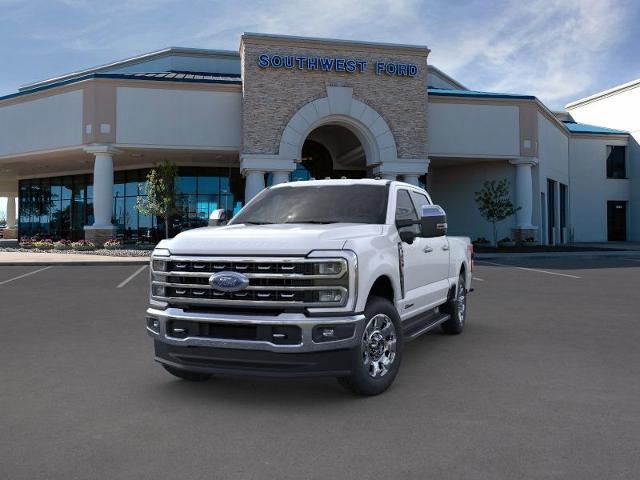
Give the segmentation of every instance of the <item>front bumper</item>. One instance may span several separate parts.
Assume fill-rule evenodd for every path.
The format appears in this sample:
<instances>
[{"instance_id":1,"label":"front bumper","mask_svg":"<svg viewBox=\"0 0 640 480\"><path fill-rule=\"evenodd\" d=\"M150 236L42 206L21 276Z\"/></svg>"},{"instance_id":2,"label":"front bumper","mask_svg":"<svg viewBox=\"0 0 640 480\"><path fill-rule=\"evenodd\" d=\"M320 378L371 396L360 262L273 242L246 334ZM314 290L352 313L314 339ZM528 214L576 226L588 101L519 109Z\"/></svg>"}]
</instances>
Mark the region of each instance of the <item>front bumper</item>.
<instances>
[{"instance_id":1,"label":"front bumper","mask_svg":"<svg viewBox=\"0 0 640 480\"><path fill-rule=\"evenodd\" d=\"M156 360L162 363L192 371L205 371L213 373L244 373L264 375L278 375L327 374L336 375L348 373L350 352L358 345L364 330L365 318L363 314L334 317L310 317L300 313L282 313L278 315L229 314L186 312L179 308L169 308L165 310L149 308L147 312L147 331L155 341ZM336 339L317 334L326 328L335 331ZM288 339L282 339L282 332L297 332ZM176 327L189 326L184 333L176 333ZM250 338L252 333L258 332L255 338ZM226 338L216 338L217 333Z\"/></svg>"}]
</instances>

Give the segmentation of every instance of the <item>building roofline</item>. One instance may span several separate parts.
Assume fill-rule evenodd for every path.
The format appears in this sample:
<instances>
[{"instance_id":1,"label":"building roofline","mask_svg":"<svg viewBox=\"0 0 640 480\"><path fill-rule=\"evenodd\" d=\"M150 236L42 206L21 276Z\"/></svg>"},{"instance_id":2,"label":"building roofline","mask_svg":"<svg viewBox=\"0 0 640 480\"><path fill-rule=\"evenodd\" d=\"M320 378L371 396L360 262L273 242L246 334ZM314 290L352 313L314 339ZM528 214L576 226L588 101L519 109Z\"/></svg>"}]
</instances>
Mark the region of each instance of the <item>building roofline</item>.
<instances>
[{"instance_id":1,"label":"building roofline","mask_svg":"<svg viewBox=\"0 0 640 480\"><path fill-rule=\"evenodd\" d=\"M537 98L532 95L516 94L493 92L474 91L465 89L466 90L443 89L431 87L428 90L429 95L440 96L448 96L468 98L496 98L517 99L534 100Z\"/></svg>"},{"instance_id":2,"label":"building roofline","mask_svg":"<svg viewBox=\"0 0 640 480\"><path fill-rule=\"evenodd\" d=\"M568 110L590 102L596 101L602 98L606 97L640 86L640 78L611 88L577 100L569 103L564 106Z\"/></svg>"},{"instance_id":3,"label":"building roofline","mask_svg":"<svg viewBox=\"0 0 640 480\"><path fill-rule=\"evenodd\" d=\"M428 70L434 71L437 74L441 76L446 80L463 90L470 90L458 81L440 69L435 66L431 64L428 65Z\"/></svg>"},{"instance_id":4,"label":"building roofline","mask_svg":"<svg viewBox=\"0 0 640 480\"><path fill-rule=\"evenodd\" d=\"M138 64L156 58L160 58L172 55L213 56L239 58L239 53L234 51L193 48L179 47L169 47L159 50L141 54L136 56L111 62L98 66L80 70L50 78L22 85L18 89L19 92L30 90L44 86L48 84L56 84L60 82L94 73L98 73L107 69Z\"/></svg>"},{"instance_id":5,"label":"building roofline","mask_svg":"<svg viewBox=\"0 0 640 480\"><path fill-rule=\"evenodd\" d=\"M299 41L309 43L325 44L346 45L360 46L365 48L402 49L416 51L428 55L430 49L425 45L405 44L381 42L350 40L345 40L332 38L314 37L310 37L287 35L274 34L250 32L244 32L241 37L241 43L246 39L266 39L278 42L286 42Z\"/></svg>"},{"instance_id":6,"label":"building roofline","mask_svg":"<svg viewBox=\"0 0 640 480\"><path fill-rule=\"evenodd\" d=\"M6 100L17 98L52 89L93 79L108 79L135 80L157 82L198 83L201 84L212 84L241 85L242 82L238 75L225 74L221 74L222 76L235 77L238 79L200 79L178 78L149 77L133 74L99 73L90 73L88 74L58 81L53 83L44 84L40 86L6 95L0 97L0 102Z\"/></svg>"}]
</instances>

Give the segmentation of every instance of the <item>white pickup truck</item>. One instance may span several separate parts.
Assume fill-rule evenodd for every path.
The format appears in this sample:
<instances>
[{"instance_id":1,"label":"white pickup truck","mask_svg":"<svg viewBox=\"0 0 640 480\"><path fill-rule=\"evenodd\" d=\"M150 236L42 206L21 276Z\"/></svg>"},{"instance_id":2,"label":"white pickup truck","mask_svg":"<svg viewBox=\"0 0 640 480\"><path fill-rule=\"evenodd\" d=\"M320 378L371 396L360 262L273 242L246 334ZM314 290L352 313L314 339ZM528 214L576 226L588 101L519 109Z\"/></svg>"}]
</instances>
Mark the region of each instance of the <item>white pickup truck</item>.
<instances>
[{"instance_id":1,"label":"white pickup truck","mask_svg":"<svg viewBox=\"0 0 640 480\"><path fill-rule=\"evenodd\" d=\"M147 330L154 340L156 360L170 373L185 380L206 380L213 374L243 374L267 376L329 375L337 377L342 385L362 395L376 395L388 389L400 367L404 343L438 326L448 334L459 334L464 328L473 267L473 248L468 238L447 236L446 214L423 189L399 181L371 180L315 180L282 184L266 189L256 196L226 226L197 228L160 242L152 254L150 304L146 317Z\"/></svg>"}]
</instances>

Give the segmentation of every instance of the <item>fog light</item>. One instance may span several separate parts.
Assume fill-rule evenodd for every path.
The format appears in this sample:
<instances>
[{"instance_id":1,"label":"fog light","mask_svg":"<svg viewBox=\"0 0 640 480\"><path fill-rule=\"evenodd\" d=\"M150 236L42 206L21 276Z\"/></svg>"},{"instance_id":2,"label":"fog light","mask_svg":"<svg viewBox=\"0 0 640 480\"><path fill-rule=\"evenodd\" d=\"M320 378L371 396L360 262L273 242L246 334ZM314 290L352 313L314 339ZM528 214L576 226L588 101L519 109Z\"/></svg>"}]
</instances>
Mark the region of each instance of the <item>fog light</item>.
<instances>
[{"instance_id":1,"label":"fog light","mask_svg":"<svg viewBox=\"0 0 640 480\"><path fill-rule=\"evenodd\" d=\"M318 302L331 302L340 303L342 300L342 294L340 291L330 290L320 290L318 293Z\"/></svg>"},{"instance_id":2,"label":"fog light","mask_svg":"<svg viewBox=\"0 0 640 480\"><path fill-rule=\"evenodd\" d=\"M318 264L318 274L323 275L336 275L340 273L342 269L342 264L338 262L332 262L328 263L322 263Z\"/></svg>"},{"instance_id":3,"label":"fog light","mask_svg":"<svg viewBox=\"0 0 640 480\"><path fill-rule=\"evenodd\" d=\"M152 269L155 271L166 272L167 270L168 262L164 260L153 259L152 264Z\"/></svg>"},{"instance_id":4,"label":"fog light","mask_svg":"<svg viewBox=\"0 0 640 480\"><path fill-rule=\"evenodd\" d=\"M345 325L320 325L313 328L312 337L314 342L319 343L339 340L353 337L355 330L355 325L351 324L347 324Z\"/></svg>"},{"instance_id":5,"label":"fog light","mask_svg":"<svg viewBox=\"0 0 640 480\"><path fill-rule=\"evenodd\" d=\"M152 317L147 317L147 327L151 330L156 333L159 333L160 326L159 324L159 320Z\"/></svg>"},{"instance_id":6,"label":"fog light","mask_svg":"<svg viewBox=\"0 0 640 480\"><path fill-rule=\"evenodd\" d=\"M152 296L159 297L165 297L166 295L166 291L164 286L160 285L152 285Z\"/></svg>"}]
</instances>

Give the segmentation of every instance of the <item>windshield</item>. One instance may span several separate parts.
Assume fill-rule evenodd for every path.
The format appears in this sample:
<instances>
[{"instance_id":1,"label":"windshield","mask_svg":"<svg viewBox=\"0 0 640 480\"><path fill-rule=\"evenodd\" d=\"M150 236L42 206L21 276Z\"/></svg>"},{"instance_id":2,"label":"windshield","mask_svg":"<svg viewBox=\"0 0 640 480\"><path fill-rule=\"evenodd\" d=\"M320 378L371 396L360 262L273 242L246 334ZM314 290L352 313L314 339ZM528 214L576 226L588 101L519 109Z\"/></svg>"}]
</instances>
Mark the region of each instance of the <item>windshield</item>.
<instances>
[{"instance_id":1,"label":"windshield","mask_svg":"<svg viewBox=\"0 0 640 480\"><path fill-rule=\"evenodd\" d=\"M384 224L386 219L387 188L383 185L362 185L347 184L343 185L326 185L283 187L264 190L232 220L230 224L271 224L294 223L353 223Z\"/></svg>"}]
</instances>

